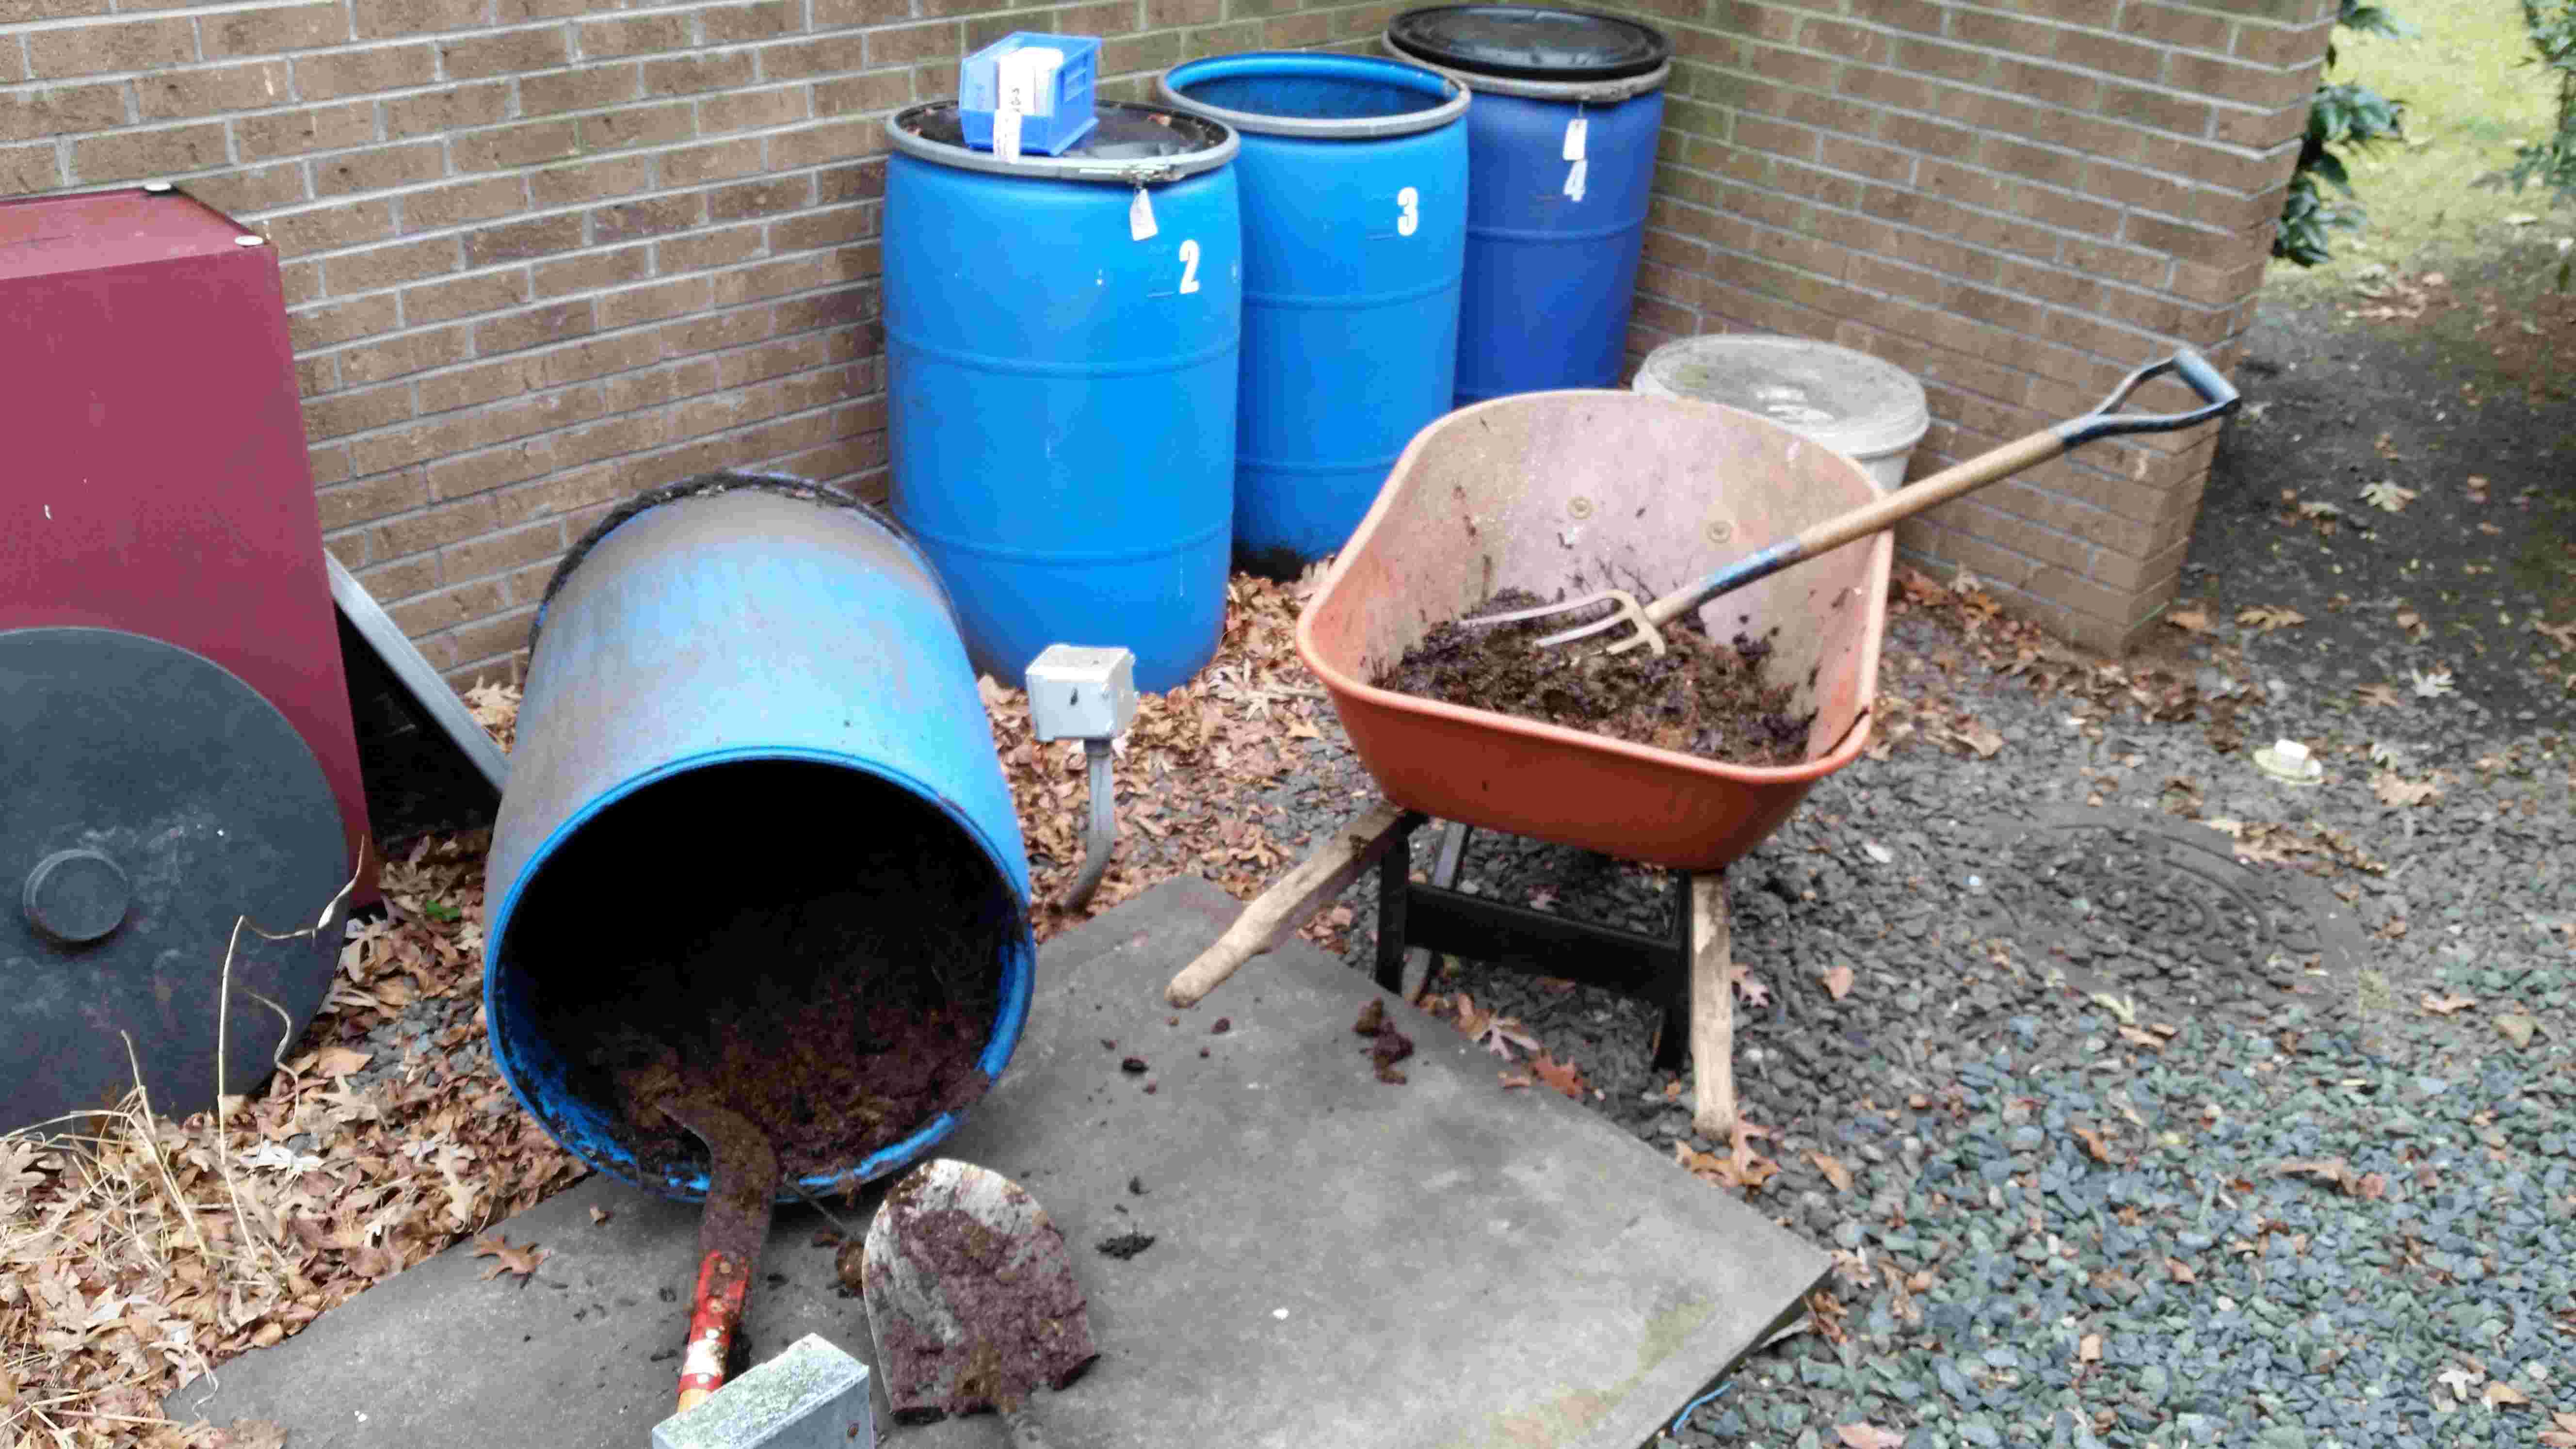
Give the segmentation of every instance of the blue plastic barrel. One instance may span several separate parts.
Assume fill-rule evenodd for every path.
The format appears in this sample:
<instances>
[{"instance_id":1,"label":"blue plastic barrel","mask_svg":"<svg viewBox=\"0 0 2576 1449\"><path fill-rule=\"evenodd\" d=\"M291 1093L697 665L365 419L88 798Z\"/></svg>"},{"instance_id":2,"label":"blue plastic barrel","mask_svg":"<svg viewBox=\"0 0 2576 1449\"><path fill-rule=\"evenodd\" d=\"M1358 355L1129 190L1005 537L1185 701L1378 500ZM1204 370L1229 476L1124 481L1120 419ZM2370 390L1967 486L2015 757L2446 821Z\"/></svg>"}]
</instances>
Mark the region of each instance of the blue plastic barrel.
<instances>
[{"instance_id":1,"label":"blue plastic barrel","mask_svg":"<svg viewBox=\"0 0 2576 1449\"><path fill-rule=\"evenodd\" d=\"M853 500L788 480L709 475L648 495L595 530L558 572L540 616L509 775L488 855L485 1006L494 1056L513 1092L558 1141L593 1167L667 1196L696 1199L708 1190L705 1154L649 1106L700 1073L738 1063L768 1084L766 1103L729 1102L771 1133L785 1172L819 1194L897 1171L948 1135L1013 1054L1029 1004L1034 957L1025 848L973 672L936 574L908 540ZM849 1086L828 1053L808 1053L802 1076L775 1075L789 1035L823 1032L842 1020L850 1054L915 1048L887 1065L922 1074L908 1115ZM935 1044L902 1029L936 1012Z\"/></svg>"},{"instance_id":2,"label":"blue plastic barrel","mask_svg":"<svg viewBox=\"0 0 2576 1449\"><path fill-rule=\"evenodd\" d=\"M1340 549L1372 503L1398 454L1417 431L1450 409L1468 200L1466 92L1458 82L1407 62L1323 53L1252 53L1188 63L1163 74L1159 92L1166 102L1224 123L1241 133L1245 276L1240 429L1234 491L1234 536L1237 559L1261 572L1282 573Z\"/></svg>"},{"instance_id":3,"label":"blue plastic barrel","mask_svg":"<svg viewBox=\"0 0 2576 1449\"><path fill-rule=\"evenodd\" d=\"M1501 395L1552 389L1616 386L1624 369L1626 336L1650 200L1671 44L1661 33L1630 20L1581 12L1511 5L1464 5L1408 11L1391 21L1385 40L1393 52L1457 74L1475 93L1467 118L1471 159L1470 207L1455 400L1459 406Z\"/></svg>"},{"instance_id":4,"label":"blue plastic barrel","mask_svg":"<svg viewBox=\"0 0 2576 1449\"><path fill-rule=\"evenodd\" d=\"M1100 104L1096 129L1066 154L1005 161L965 145L954 102L912 108L891 117L885 228L885 318L894 513L924 546L953 591L974 665L1013 686L1039 651L1055 643L1132 649L1138 688L1158 692L1186 682L1213 657L1223 629L1243 277L1234 136L1222 126L1152 107Z\"/></svg>"}]
</instances>

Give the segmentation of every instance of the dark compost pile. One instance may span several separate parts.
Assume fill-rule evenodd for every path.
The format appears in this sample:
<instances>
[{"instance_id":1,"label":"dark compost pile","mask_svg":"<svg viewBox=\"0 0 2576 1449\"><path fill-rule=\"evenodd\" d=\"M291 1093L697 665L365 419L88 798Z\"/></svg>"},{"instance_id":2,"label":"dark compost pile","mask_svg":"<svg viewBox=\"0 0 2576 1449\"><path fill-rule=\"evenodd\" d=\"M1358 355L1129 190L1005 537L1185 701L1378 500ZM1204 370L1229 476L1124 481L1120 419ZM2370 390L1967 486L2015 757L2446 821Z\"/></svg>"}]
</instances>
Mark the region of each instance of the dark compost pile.
<instances>
[{"instance_id":1,"label":"dark compost pile","mask_svg":"<svg viewBox=\"0 0 2576 1449\"><path fill-rule=\"evenodd\" d=\"M1641 648L1612 657L1604 646L1628 629L1543 650L1532 647L1539 637L1588 622L1597 615L1579 613L1524 623L1471 627L1448 621L1438 625L1375 682L1379 687L1732 763L1777 766L1803 761L1812 717L1790 713L1793 690L1764 678L1770 643L1740 635L1729 646L1711 639L1692 617L1662 627L1668 648L1660 658ZM1534 607L1546 602L1523 590L1507 589L1467 611L1470 616Z\"/></svg>"},{"instance_id":2,"label":"dark compost pile","mask_svg":"<svg viewBox=\"0 0 2576 1449\"><path fill-rule=\"evenodd\" d=\"M704 1094L749 1118L773 1143L786 1174L844 1170L947 1110L964 1109L990 1085L976 1061L991 1033L1003 953L1014 930L1007 890L978 852L942 817L907 793L848 771L804 763L752 762L687 773L611 806L551 862L518 945L536 975L535 1016L587 1099L617 1104L644 1172L704 1161L702 1146L655 1106L674 1093Z\"/></svg>"}]
</instances>

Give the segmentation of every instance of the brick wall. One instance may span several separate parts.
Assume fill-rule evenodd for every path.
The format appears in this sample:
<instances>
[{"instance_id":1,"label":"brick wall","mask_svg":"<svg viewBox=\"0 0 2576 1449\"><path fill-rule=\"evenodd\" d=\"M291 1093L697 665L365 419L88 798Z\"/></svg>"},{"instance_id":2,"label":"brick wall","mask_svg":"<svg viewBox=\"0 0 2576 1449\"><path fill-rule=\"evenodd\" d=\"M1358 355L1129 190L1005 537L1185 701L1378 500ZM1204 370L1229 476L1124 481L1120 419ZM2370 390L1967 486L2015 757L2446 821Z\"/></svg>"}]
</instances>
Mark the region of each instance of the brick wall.
<instances>
[{"instance_id":1,"label":"brick wall","mask_svg":"<svg viewBox=\"0 0 2576 1449\"><path fill-rule=\"evenodd\" d=\"M1766 330L1837 341L1908 367L1925 383L1935 423L1915 456L1915 477L2086 409L2129 369L2186 342L2231 369L2248 323L2335 9L2334 0L1758 0L1637 0L1636 13L1673 33L1678 55L1632 351L1703 331ZM2101 648L2125 648L2173 595L2216 435L2209 429L2089 447L1905 525L1899 544L1918 561L1971 569L2008 602L2060 632ZM2189 394L2161 387L2145 400L2182 406Z\"/></svg>"},{"instance_id":2,"label":"brick wall","mask_svg":"<svg viewBox=\"0 0 2576 1449\"><path fill-rule=\"evenodd\" d=\"M311 0L243 6L143 0L0 0L0 195L169 180L268 235L282 264L327 543L456 684L516 672L538 593L567 543L621 498L712 467L774 467L883 494L886 414L877 333L883 115L911 101L953 96L957 56L1014 29L1103 35L1106 90L1132 99L1160 68L1200 55L1374 36L1394 5L1299 7L1294 0L1115 0L1047 10L974 0L767 0L614 8L603 0Z\"/></svg>"},{"instance_id":3,"label":"brick wall","mask_svg":"<svg viewBox=\"0 0 2576 1449\"><path fill-rule=\"evenodd\" d=\"M1187 58L1265 46L1363 45L1399 6L1267 0L1138 0L1002 10L987 0L765 0L610 8L606 0L303 0L245 5L133 0L0 0L0 194L171 180L269 235L283 266L328 543L454 681L516 672L537 593L569 539L632 492L712 467L775 467L882 493L885 451L877 285L884 114L953 92L957 56L1015 28L1103 35L1104 92L1138 99L1156 71ZM2233 360L2322 48L2332 0L1996 0L1617 0L1675 35L1680 52L1635 343L1740 326L1834 338L1903 363L1925 379L1937 418L1924 461L1964 455L2080 408L2116 373L2179 337ZM2095 643L2120 643L2171 591L2211 441L2096 448L1960 503L1903 537L1918 556L1966 564L2058 627Z\"/></svg>"}]
</instances>

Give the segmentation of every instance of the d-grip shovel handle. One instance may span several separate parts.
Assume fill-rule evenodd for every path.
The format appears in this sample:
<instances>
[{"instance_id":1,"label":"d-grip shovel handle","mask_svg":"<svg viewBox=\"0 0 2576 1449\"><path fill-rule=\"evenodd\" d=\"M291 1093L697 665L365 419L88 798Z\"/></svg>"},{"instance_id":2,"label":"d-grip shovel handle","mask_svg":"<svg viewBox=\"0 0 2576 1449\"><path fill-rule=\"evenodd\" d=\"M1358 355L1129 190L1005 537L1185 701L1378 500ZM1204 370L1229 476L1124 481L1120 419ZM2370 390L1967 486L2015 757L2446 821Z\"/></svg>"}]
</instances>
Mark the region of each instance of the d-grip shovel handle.
<instances>
[{"instance_id":1,"label":"d-grip shovel handle","mask_svg":"<svg viewBox=\"0 0 2576 1449\"><path fill-rule=\"evenodd\" d=\"M2182 347L2172 357L2134 371L2093 410L1960 463L1862 507L1814 525L1654 601L1642 611L1652 626L1661 626L1719 596L1852 541L1885 530L1896 523L2047 460L2090 440L2110 435L2169 431L2196 425L2233 411L2241 401L2238 391L2195 351ZM2201 408L2173 414L2126 413L2117 411L2133 392L2150 380L2171 374L2180 376L2204 402ZM1614 652L1643 639L1613 645Z\"/></svg>"}]
</instances>

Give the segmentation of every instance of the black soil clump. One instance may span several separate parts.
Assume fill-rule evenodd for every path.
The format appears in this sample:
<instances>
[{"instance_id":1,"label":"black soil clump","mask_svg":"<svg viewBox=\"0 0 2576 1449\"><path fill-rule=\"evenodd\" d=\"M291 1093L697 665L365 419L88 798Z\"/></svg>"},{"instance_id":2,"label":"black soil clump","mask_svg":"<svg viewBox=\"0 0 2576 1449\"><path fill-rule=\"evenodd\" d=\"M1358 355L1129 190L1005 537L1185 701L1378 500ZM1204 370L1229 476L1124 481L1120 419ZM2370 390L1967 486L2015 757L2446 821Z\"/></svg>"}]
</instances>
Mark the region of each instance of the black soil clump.
<instances>
[{"instance_id":1,"label":"black soil clump","mask_svg":"<svg viewBox=\"0 0 2576 1449\"><path fill-rule=\"evenodd\" d=\"M1132 1259L1152 1246L1158 1240L1153 1236L1131 1231L1124 1234L1105 1239L1096 1244L1097 1251L1106 1256L1122 1261Z\"/></svg>"},{"instance_id":2,"label":"black soil clump","mask_svg":"<svg viewBox=\"0 0 2576 1449\"><path fill-rule=\"evenodd\" d=\"M1782 766L1804 761L1813 714L1791 715L1792 688L1765 680L1771 644L1739 634L1729 646L1710 639L1694 617L1662 627L1668 648L1660 658L1642 649L1609 656L1602 636L1542 650L1532 647L1539 637L1591 621L1585 614L1522 623L1471 627L1442 622L1374 682L1382 688L1604 735L1612 738L1736 764ZM1533 607L1546 602L1522 589L1501 591L1468 611L1470 616Z\"/></svg>"},{"instance_id":3,"label":"black soil clump","mask_svg":"<svg viewBox=\"0 0 2576 1449\"><path fill-rule=\"evenodd\" d=\"M704 1149L657 1105L675 1094L703 1095L747 1117L774 1145L783 1174L842 1172L945 1112L965 1109L991 1085L977 1062L991 1034L1002 964L1016 928L1007 888L949 821L907 794L847 771L798 763L751 763L694 772L645 790L604 812L533 881L512 954L532 976L534 1020L584 1100L614 1103L645 1174L702 1166ZM824 829L778 824L790 812Z\"/></svg>"},{"instance_id":4,"label":"black soil clump","mask_svg":"<svg viewBox=\"0 0 2576 1449\"><path fill-rule=\"evenodd\" d=\"M1415 1045L1411 1038L1397 1028L1388 1017L1383 999L1373 997L1363 1008L1353 1027L1354 1033L1369 1039L1368 1054L1377 1078L1385 1083L1401 1085L1408 1081L1408 1075L1395 1065L1414 1053Z\"/></svg>"}]
</instances>

